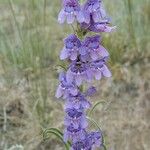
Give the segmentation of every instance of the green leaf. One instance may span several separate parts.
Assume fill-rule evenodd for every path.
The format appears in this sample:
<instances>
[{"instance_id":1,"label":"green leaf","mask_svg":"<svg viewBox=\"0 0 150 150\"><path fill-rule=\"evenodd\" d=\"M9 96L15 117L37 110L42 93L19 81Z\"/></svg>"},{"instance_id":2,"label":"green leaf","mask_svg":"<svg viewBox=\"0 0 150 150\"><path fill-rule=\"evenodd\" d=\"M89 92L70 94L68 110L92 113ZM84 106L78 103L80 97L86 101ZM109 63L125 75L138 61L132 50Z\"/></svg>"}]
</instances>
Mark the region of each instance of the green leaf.
<instances>
[{"instance_id":1,"label":"green leaf","mask_svg":"<svg viewBox=\"0 0 150 150\"><path fill-rule=\"evenodd\" d=\"M104 150L107 150L106 146L103 144L103 146Z\"/></svg>"},{"instance_id":2,"label":"green leaf","mask_svg":"<svg viewBox=\"0 0 150 150\"><path fill-rule=\"evenodd\" d=\"M59 73L67 70L67 67L65 63L61 64L59 64L55 66L54 67L54 71L55 69L57 73Z\"/></svg>"},{"instance_id":3,"label":"green leaf","mask_svg":"<svg viewBox=\"0 0 150 150\"><path fill-rule=\"evenodd\" d=\"M89 117L86 118L94 125L94 126L98 128L99 131L101 131L101 128L100 127L95 120Z\"/></svg>"},{"instance_id":4,"label":"green leaf","mask_svg":"<svg viewBox=\"0 0 150 150\"><path fill-rule=\"evenodd\" d=\"M57 132L58 133L62 136L63 136L63 134L59 129L55 128L49 128L44 131L48 130L52 130Z\"/></svg>"},{"instance_id":5,"label":"green leaf","mask_svg":"<svg viewBox=\"0 0 150 150\"><path fill-rule=\"evenodd\" d=\"M59 129L55 128L50 128L46 129L43 133L43 139L45 140L49 138L49 134L53 134L54 135L63 142L64 145L66 149L67 150L71 149L70 148L70 143L69 142L65 143L63 139L63 134Z\"/></svg>"},{"instance_id":6,"label":"green leaf","mask_svg":"<svg viewBox=\"0 0 150 150\"><path fill-rule=\"evenodd\" d=\"M90 111L88 112L88 116L91 116L95 109L101 104L106 103L105 101L100 101L95 104L94 105Z\"/></svg>"}]
</instances>

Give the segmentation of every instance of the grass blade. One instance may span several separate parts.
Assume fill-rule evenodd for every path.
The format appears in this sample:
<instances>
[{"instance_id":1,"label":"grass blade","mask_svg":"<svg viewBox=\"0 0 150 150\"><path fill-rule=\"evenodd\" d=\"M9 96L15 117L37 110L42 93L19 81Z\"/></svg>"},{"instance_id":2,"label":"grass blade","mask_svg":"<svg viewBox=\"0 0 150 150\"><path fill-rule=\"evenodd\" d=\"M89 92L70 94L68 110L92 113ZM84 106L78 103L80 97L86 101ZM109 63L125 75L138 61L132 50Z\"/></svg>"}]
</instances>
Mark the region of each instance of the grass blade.
<instances>
[{"instance_id":1,"label":"grass blade","mask_svg":"<svg viewBox=\"0 0 150 150\"><path fill-rule=\"evenodd\" d=\"M63 136L63 134L59 129L55 128L48 128L50 129L46 129L45 132L47 133L48 130L52 130L57 132L58 133L62 136Z\"/></svg>"},{"instance_id":2,"label":"grass blade","mask_svg":"<svg viewBox=\"0 0 150 150\"><path fill-rule=\"evenodd\" d=\"M105 101L100 101L95 104L94 105L90 111L88 112L88 116L91 116L95 109L101 104L106 103Z\"/></svg>"}]
</instances>

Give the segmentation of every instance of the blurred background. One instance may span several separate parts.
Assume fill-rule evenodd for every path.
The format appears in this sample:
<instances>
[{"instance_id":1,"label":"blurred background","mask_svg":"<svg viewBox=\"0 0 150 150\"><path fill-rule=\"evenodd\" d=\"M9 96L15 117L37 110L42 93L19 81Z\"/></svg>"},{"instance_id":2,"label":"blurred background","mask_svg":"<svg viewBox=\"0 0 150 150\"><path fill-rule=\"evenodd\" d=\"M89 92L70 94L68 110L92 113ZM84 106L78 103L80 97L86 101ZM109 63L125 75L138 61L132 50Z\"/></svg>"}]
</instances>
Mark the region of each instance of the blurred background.
<instances>
[{"instance_id":1,"label":"blurred background","mask_svg":"<svg viewBox=\"0 0 150 150\"><path fill-rule=\"evenodd\" d=\"M52 127L56 127L63 130L63 102L61 102L54 97L55 91L58 84L58 72L60 71L59 64L64 65L64 62L59 61L59 53L63 46L63 40L68 34L73 32L71 27L67 25L59 25L57 22L57 16L61 6L61 0L0 0L0 150L64 150L63 144L52 134L48 140L43 141L42 134L42 129ZM93 118L98 122L102 129L105 137L105 140L108 150L150 150L150 93L149 89L150 73L150 52L148 48L150 47L150 32L149 28L150 24L150 4L149 0L104 0L106 10L112 18L112 24L117 26L117 31L110 34L103 34L103 45L109 50L111 59L109 63L113 76L109 79L104 79L93 84L97 86L99 91L91 100L93 104L99 101L106 101L97 107L93 114Z\"/></svg>"}]
</instances>

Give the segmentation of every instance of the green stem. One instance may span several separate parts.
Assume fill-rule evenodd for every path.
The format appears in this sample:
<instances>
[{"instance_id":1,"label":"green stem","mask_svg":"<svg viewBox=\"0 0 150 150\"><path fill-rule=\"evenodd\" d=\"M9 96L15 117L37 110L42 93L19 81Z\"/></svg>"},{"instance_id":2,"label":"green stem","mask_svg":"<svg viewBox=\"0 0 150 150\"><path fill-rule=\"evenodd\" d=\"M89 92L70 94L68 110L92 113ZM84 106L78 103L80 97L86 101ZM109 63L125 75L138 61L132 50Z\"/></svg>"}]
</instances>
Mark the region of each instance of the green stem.
<instances>
[{"instance_id":1,"label":"green stem","mask_svg":"<svg viewBox=\"0 0 150 150\"><path fill-rule=\"evenodd\" d=\"M88 32L87 31L87 30L81 28L80 24L78 22L77 24L77 29L76 33L79 39L82 39L80 40L84 39L84 38Z\"/></svg>"}]
</instances>

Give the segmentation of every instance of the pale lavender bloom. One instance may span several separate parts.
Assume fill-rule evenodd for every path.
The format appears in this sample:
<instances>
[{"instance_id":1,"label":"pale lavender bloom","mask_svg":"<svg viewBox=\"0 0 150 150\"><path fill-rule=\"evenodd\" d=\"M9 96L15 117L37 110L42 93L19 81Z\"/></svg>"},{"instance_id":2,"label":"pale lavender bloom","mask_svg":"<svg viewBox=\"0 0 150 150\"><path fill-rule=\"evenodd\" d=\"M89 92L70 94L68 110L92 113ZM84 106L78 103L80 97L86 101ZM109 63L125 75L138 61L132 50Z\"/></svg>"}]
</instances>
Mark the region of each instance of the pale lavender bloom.
<instances>
[{"instance_id":1,"label":"pale lavender bloom","mask_svg":"<svg viewBox=\"0 0 150 150\"><path fill-rule=\"evenodd\" d=\"M105 11L104 8L103 4L101 0L86 0L88 1L84 4L83 9L85 19L85 23L89 24L90 22L90 20L91 16L94 21L95 22L101 22L107 20L107 16Z\"/></svg>"},{"instance_id":2,"label":"pale lavender bloom","mask_svg":"<svg viewBox=\"0 0 150 150\"><path fill-rule=\"evenodd\" d=\"M62 60L68 58L73 61L74 60L76 60L78 55L79 50L81 46L81 42L80 41L77 37L76 35L72 34L68 36L64 41L64 47L62 51L61 50L60 59Z\"/></svg>"},{"instance_id":3,"label":"pale lavender bloom","mask_svg":"<svg viewBox=\"0 0 150 150\"><path fill-rule=\"evenodd\" d=\"M93 25L92 23L88 29L93 32L99 33L100 32L106 32L107 33L115 31L116 27L117 26L111 26L113 27L109 26L108 25L107 23L93 23Z\"/></svg>"},{"instance_id":4,"label":"pale lavender bloom","mask_svg":"<svg viewBox=\"0 0 150 150\"><path fill-rule=\"evenodd\" d=\"M93 96L97 91L95 87L93 86L92 86L89 88L88 89L85 93L85 96Z\"/></svg>"},{"instance_id":5,"label":"pale lavender bloom","mask_svg":"<svg viewBox=\"0 0 150 150\"><path fill-rule=\"evenodd\" d=\"M71 150L90 150L98 148L101 148L103 144L102 136L101 132L92 132L88 134L86 134L85 139L81 140L78 141L72 144Z\"/></svg>"},{"instance_id":6,"label":"pale lavender bloom","mask_svg":"<svg viewBox=\"0 0 150 150\"><path fill-rule=\"evenodd\" d=\"M91 63L91 66L89 70L89 75L90 73L93 78L94 76L96 80L100 80L103 76L106 77L111 77L111 73L109 69L108 68L105 63L106 63L107 58L103 58L103 59L98 60Z\"/></svg>"},{"instance_id":7,"label":"pale lavender bloom","mask_svg":"<svg viewBox=\"0 0 150 150\"><path fill-rule=\"evenodd\" d=\"M99 59L95 61L90 62L86 65L88 66L86 69L86 79L85 77L86 81L87 81L89 82L95 78L97 80L99 80L103 77L111 77L111 73L106 65L106 60L107 62L108 57L100 59Z\"/></svg>"},{"instance_id":8,"label":"pale lavender bloom","mask_svg":"<svg viewBox=\"0 0 150 150\"><path fill-rule=\"evenodd\" d=\"M63 0L63 4L62 8L63 7L58 16L58 22L62 24L63 23L64 23L66 19L68 24L72 24L75 20L75 19L80 23L84 22L84 17L79 4L78 0Z\"/></svg>"},{"instance_id":9,"label":"pale lavender bloom","mask_svg":"<svg viewBox=\"0 0 150 150\"><path fill-rule=\"evenodd\" d=\"M80 127L83 129L87 127L88 125L85 114L83 111L83 110L73 108L71 109L66 109L66 114L64 123L66 126L70 126L71 125L76 129L78 129Z\"/></svg>"},{"instance_id":10,"label":"pale lavender bloom","mask_svg":"<svg viewBox=\"0 0 150 150\"><path fill-rule=\"evenodd\" d=\"M88 139L87 137L86 139L78 141L74 143L73 144L71 148L71 150L92 150L92 146L89 140Z\"/></svg>"},{"instance_id":11,"label":"pale lavender bloom","mask_svg":"<svg viewBox=\"0 0 150 150\"><path fill-rule=\"evenodd\" d=\"M79 92L78 95L75 96L69 95L66 100L65 108L67 109L68 108L73 109L71 108L80 109L89 109L91 106L91 104L82 93Z\"/></svg>"},{"instance_id":12,"label":"pale lavender bloom","mask_svg":"<svg viewBox=\"0 0 150 150\"><path fill-rule=\"evenodd\" d=\"M60 80L60 84L57 89L55 97L56 96L58 98L63 97L64 99L70 94L74 95L74 96L78 94L78 90L79 91L77 87L73 82L71 83L72 82L69 83L67 82L65 73L64 72L60 74L59 79Z\"/></svg>"},{"instance_id":13,"label":"pale lavender bloom","mask_svg":"<svg viewBox=\"0 0 150 150\"><path fill-rule=\"evenodd\" d=\"M81 85L84 80L86 80L86 75L87 77L86 72L87 68L86 64L82 63L82 62L77 60L77 61L72 62L66 74L66 78L69 83L75 81L76 85L79 86Z\"/></svg>"},{"instance_id":14,"label":"pale lavender bloom","mask_svg":"<svg viewBox=\"0 0 150 150\"><path fill-rule=\"evenodd\" d=\"M89 24L85 23L83 23L81 24L81 28L94 32L98 33L101 32L106 32L107 33L115 31L116 27L117 26L110 26L109 23L110 25L110 20L109 19L105 21L97 22L95 23L91 17L90 22Z\"/></svg>"},{"instance_id":15,"label":"pale lavender bloom","mask_svg":"<svg viewBox=\"0 0 150 150\"><path fill-rule=\"evenodd\" d=\"M94 35L96 36L86 37L84 41L83 40L82 49L80 51L81 55L84 55L84 52L89 53L89 54L92 59L92 60L96 60L100 58L108 57L109 55L109 54L105 48L100 44L101 40L101 37L98 35Z\"/></svg>"},{"instance_id":16,"label":"pale lavender bloom","mask_svg":"<svg viewBox=\"0 0 150 150\"><path fill-rule=\"evenodd\" d=\"M73 127L73 125L71 125L67 127L64 132L64 140L66 143L69 139L70 140L74 142L78 142L77 141L85 139L86 133L86 131L80 127L76 129L76 128Z\"/></svg>"},{"instance_id":17,"label":"pale lavender bloom","mask_svg":"<svg viewBox=\"0 0 150 150\"><path fill-rule=\"evenodd\" d=\"M79 60L72 63L71 64L66 74L66 79L68 83L72 83L74 81L77 86L80 86L83 82L84 81L90 82L95 76L96 81L97 80L100 80L103 76L106 77L111 77L111 73L106 65L106 62L108 57L104 57L104 58L96 60L97 61L88 62L84 63L86 62L79 61Z\"/></svg>"},{"instance_id":18,"label":"pale lavender bloom","mask_svg":"<svg viewBox=\"0 0 150 150\"><path fill-rule=\"evenodd\" d=\"M92 132L88 134L87 138L89 142L90 144L91 142L92 148L96 149L94 148L98 147L100 148L103 144L102 132L101 134L101 132Z\"/></svg>"}]
</instances>

